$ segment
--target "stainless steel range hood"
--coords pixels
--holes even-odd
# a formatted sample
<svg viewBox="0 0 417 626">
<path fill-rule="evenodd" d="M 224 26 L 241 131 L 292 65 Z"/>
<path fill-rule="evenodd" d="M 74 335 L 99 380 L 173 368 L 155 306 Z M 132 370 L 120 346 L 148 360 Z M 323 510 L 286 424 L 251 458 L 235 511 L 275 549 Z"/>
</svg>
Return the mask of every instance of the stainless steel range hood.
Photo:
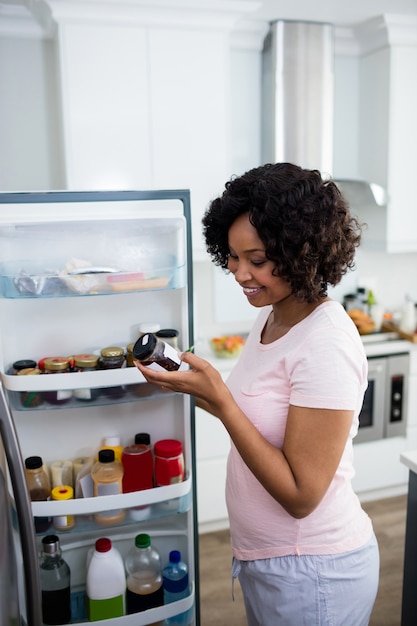
<svg viewBox="0 0 417 626">
<path fill-rule="evenodd" d="M 310 169 L 319 169 L 324 176 L 331 176 L 333 168 L 333 120 L 334 98 L 334 30 L 332 24 L 278 20 L 272 23 L 265 39 L 262 57 L 262 162 L 292 162 Z M 356 209 L 365 206 L 383 206 L 386 202 L 385 190 L 378 185 L 365 181 L 343 179 L 335 181 L 351 206 Z"/>
</svg>

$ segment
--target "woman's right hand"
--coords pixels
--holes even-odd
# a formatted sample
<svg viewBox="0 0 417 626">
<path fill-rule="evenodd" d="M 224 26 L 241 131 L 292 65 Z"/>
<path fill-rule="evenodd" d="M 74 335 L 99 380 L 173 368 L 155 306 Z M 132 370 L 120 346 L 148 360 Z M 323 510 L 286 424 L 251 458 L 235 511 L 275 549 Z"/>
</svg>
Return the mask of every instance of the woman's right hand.
<svg viewBox="0 0 417 626">
<path fill-rule="evenodd" d="M 216 416 L 220 417 L 226 404 L 234 401 L 219 372 L 207 361 L 190 352 L 185 352 L 180 354 L 181 360 L 191 367 L 185 370 L 169 371 L 157 371 L 143 365 L 139 361 L 135 361 L 135 365 L 141 372 L 147 381 L 168 390 L 187 394 L 195 396 L 197 405 Z"/>
</svg>

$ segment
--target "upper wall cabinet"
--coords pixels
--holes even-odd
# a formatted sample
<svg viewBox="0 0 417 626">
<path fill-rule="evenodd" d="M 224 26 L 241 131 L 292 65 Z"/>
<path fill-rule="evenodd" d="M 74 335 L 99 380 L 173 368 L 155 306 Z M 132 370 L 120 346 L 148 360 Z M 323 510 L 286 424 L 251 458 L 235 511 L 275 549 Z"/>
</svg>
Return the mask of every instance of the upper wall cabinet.
<svg viewBox="0 0 417 626">
<path fill-rule="evenodd" d="M 365 38 L 365 29 L 360 34 L 367 45 L 361 60 L 360 82 L 360 121 L 359 166 L 365 177 L 384 186 L 388 193 L 387 206 L 358 209 L 359 217 L 369 225 L 364 234 L 363 246 L 370 249 L 404 253 L 417 252 L 417 199 L 414 190 L 417 168 L 417 20 L 409 19 L 405 22 L 394 16 L 384 16 L 367 24 Z M 369 28 L 373 28 L 373 37 L 369 36 Z"/>
</svg>

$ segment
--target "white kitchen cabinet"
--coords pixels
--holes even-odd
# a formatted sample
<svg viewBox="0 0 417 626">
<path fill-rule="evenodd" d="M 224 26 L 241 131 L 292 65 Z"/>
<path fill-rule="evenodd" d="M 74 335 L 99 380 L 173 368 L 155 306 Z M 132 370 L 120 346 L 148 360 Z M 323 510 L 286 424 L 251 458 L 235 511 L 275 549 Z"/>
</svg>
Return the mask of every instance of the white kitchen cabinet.
<svg viewBox="0 0 417 626">
<path fill-rule="evenodd" d="M 388 190 L 388 202 L 386 207 L 356 207 L 360 218 L 368 224 L 363 240 L 364 248 L 397 253 L 417 252 L 417 201 L 413 190 L 417 165 L 417 151 L 413 148 L 417 143 L 417 54 L 417 22 L 412 20 L 398 24 L 393 16 L 385 16 L 369 23 L 361 32 L 363 39 L 375 38 L 373 49 L 369 50 L 369 45 L 360 62 L 360 111 L 359 170 L 363 178 L 381 185 Z"/>
</svg>

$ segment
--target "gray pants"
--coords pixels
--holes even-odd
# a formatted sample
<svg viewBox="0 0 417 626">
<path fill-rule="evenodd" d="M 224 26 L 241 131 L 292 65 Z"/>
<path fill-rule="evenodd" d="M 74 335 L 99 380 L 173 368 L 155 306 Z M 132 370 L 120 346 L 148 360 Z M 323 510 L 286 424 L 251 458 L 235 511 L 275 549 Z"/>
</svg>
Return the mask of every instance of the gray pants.
<svg viewBox="0 0 417 626">
<path fill-rule="evenodd" d="M 288 556 L 250 561 L 233 560 L 232 574 L 233 578 L 238 577 L 244 597 L 248 626 L 367 626 L 376 597 L 379 580 L 379 552 L 376 538 L 374 534 L 370 541 L 364 546 L 356 550 L 342 554 L 318 556 L 314 555 L 298 556 Z"/>
</svg>

